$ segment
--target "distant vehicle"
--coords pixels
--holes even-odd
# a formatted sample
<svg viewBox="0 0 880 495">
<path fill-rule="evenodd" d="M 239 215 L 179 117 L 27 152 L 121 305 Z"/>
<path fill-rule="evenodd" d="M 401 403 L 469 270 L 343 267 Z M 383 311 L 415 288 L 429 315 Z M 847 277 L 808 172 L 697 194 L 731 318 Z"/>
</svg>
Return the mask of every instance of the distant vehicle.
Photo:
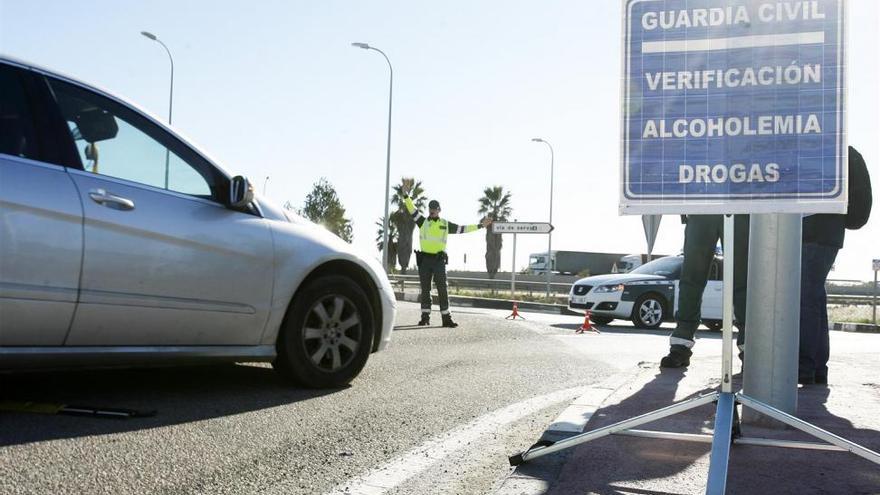
<svg viewBox="0 0 880 495">
<path fill-rule="evenodd" d="M 548 264 L 547 252 L 530 254 L 529 272 L 537 274 L 546 273 L 549 266 L 553 273 L 568 274 L 577 274 L 587 270 L 591 275 L 611 273 L 615 265 L 619 265 L 624 254 L 616 253 L 583 252 L 573 251 L 559 251 L 553 250 L 550 255 Z"/>
<path fill-rule="evenodd" d="M 68 77 L 15 60 L 0 58 L 0 359 L 0 370 L 257 361 L 270 362 L 283 376 L 309 388 L 337 387 L 349 383 L 363 368 L 370 354 L 389 344 L 396 308 L 395 296 L 381 264 L 325 230 L 256 196 L 247 178 L 228 174 L 172 129 L 123 99 Z M 232 125 L 229 138 L 242 138 Z"/>
<path fill-rule="evenodd" d="M 683 256 L 670 256 L 654 260 L 638 267 L 630 272 L 587 277 L 576 281 L 572 286 L 569 296 L 569 309 L 582 313 L 590 309 L 593 322 L 604 326 L 615 319 L 629 319 L 638 328 L 657 328 L 663 321 L 673 321 L 678 302 L 678 288 Z M 720 330 L 722 313 L 722 259 L 716 258 L 710 269 L 709 279 L 703 295 L 701 311 L 704 325 L 713 330 Z"/>
<path fill-rule="evenodd" d="M 629 255 L 622 256 L 617 265 L 617 273 L 627 273 L 649 261 L 668 256 L 666 255 L 661 255 L 653 254 L 655 255 L 639 254 L 631 254 Z"/>
<path fill-rule="evenodd" d="M 618 273 L 627 273 L 640 266 L 643 264 L 643 256 L 638 254 L 632 254 L 621 257 L 620 261 L 618 265 Z"/>
</svg>

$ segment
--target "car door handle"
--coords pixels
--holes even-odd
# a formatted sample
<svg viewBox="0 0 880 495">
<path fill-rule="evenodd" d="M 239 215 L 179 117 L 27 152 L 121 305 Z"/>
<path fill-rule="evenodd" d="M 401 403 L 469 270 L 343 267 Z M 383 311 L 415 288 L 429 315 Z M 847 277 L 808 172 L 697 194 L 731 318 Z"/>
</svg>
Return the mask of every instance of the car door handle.
<svg viewBox="0 0 880 495">
<path fill-rule="evenodd" d="M 132 200 L 109 193 L 103 189 L 94 189 L 89 191 L 89 196 L 94 202 L 113 209 L 124 211 L 132 210 L 136 207 Z"/>
</svg>

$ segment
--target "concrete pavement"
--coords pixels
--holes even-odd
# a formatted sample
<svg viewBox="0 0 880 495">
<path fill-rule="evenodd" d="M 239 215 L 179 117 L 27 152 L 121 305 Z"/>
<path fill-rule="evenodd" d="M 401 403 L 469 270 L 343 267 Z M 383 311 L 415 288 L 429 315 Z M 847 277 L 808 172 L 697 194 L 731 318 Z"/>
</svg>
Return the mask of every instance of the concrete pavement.
<svg viewBox="0 0 880 495">
<path fill-rule="evenodd" d="M 498 490 L 497 494 L 606 494 L 680 494 L 705 493 L 711 445 L 679 441 L 610 436 L 534 460 L 518 467 Z M 832 336 L 832 357 L 828 386 L 808 386 L 799 388 L 797 417 L 875 451 L 880 451 L 880 360 L 877 353 L 880 336 L 847 334 L 834 332 Z M 880 494 L 880 466 L 850 453 L 738 445 L 733 445 L 728 472 L 727 493 L 768 494 Z M 637 378 L 609 395 L 587 424 L 586 431 L 625 420 L 716 389 L 719 385 L 720 359 L 718 353 L 699 352 L 687 370 L 660 370 L 656 362 L 642 362 Z M 685 433 L 713 433 L 715 405 L 707 405 L 640 427 L 644 429 Z M 744 425 L 743 436 L 806 441 L 819 441 L 794 429 L 770 429 Z M 695 350 L 718 349 L 701 338 Z M 603 340 L 604 334 L 590 342 L 595 347 Z M 734 389 L 739 390 L 741 376 L 737 374 Z M 735 370 L 739 370 L 739 362 L 735 360 Z"/>
</svg>

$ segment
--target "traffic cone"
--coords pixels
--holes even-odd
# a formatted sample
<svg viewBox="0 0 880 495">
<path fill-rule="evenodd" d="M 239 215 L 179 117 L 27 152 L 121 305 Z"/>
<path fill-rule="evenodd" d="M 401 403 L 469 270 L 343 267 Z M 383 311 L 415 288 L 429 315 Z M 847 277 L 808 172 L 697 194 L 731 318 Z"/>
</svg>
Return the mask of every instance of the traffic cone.
<svg viewBox="0 0 880 495">
<path fill-rule="evenodd" d="M 518 304 L 517 302 L 513 302 L 513 304 L 512 313 L 507 317 L 504 319 L 512 319 L 514 320 L 518 318 L 521 319 L 525 320 L 525 318 L 521 316 L 518 312 Z"/>
<path fill-rule="evenodd" d="M 590 319 L 591 311 L 587 310 L 585 314 L 585 318 L 584 322 L 581 327 L 579 327 L 576 331 L 577 334 L 589 332 L 601 333 L 598 329 L 593 326 Z"/>
</svg>

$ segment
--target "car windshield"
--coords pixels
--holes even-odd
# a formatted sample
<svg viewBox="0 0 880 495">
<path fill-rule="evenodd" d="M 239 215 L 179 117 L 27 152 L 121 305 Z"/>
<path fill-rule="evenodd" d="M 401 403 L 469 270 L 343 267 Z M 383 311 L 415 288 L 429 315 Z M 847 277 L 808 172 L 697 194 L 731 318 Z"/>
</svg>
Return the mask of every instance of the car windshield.
<svg viewBox="0 0 880 495">
<path fill-rule="evenodd" d="M 682 262 L 683 258 L 679 256 L 670 256 L 655 260 L 640 266 L 630 272 L 636 274 L 642 274 L 657 275 L 672 279 L 678 278 L 681 270 Z"/>
</svg>

